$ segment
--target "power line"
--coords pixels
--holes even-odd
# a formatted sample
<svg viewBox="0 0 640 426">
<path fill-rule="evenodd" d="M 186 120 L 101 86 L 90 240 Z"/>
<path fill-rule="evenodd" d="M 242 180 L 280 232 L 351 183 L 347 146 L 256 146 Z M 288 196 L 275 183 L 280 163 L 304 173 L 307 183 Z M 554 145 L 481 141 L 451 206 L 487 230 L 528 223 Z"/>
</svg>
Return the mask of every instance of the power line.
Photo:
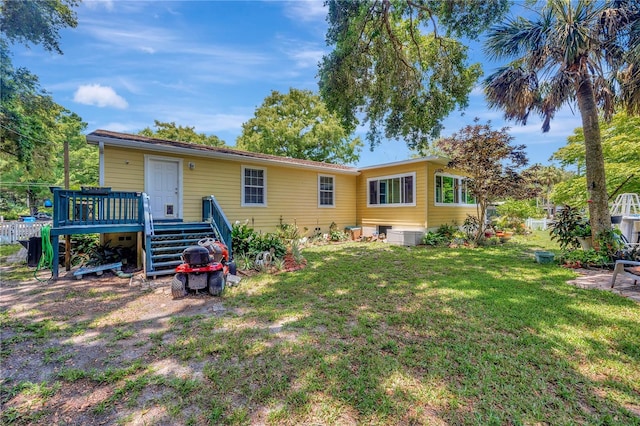
<svg viewBox="0 0 640 426">
<path fill-rule="evenodd" d="M 22 137 L 32 140 L 32 141 L 44 144 L 53 144 L 53 142 L 51 141 L 46 141 L 40 140 L 24 134 L 20 132 L 10 128 L 0 123 L 0 127 L 1 127 L 6 130 Z"/>
</svg>

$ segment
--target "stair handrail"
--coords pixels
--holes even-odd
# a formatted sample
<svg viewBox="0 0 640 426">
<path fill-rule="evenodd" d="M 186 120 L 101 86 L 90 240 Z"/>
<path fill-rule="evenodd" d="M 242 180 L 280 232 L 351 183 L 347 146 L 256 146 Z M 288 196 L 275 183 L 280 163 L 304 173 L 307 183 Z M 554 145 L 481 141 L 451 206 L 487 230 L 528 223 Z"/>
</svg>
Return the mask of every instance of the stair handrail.
<svg viewBox="0 0 640 426">
<path fill-rule="evenodd" d="M 149 236 L 154 234 L 153 220 L 150 203 L 150 198 L 148 194 L 142 193 L 144 220 L 145 234 Z"/>
<path fill-rule="evenodd" d="M 229 250 L 229 258 L 232 259 L 232 227 L 230 223 L 216 199 L 214 195 L 211 195 L 207 197 L 203 197 L 203 221 L 207 221 L 211 223 L 215 230 L 219 235 Z"/>
</svg>

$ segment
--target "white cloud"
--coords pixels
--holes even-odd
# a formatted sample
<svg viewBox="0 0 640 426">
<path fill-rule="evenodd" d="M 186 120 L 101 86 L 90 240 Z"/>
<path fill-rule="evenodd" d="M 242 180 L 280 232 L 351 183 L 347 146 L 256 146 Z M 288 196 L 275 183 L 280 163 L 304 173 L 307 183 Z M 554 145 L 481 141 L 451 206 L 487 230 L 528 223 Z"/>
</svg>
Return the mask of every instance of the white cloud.
<svg viewBox="0 0 640 426">
<path fill-rule="evenodd" d="M 285 15 L 292 20 L 308 22 L 311 21 L 324 21 L 329 9 L 324 7 L 324 0 L 297 0 L 287 2 L 285 6 Z"/>
<path fill-rule="evenodd" d="M 92 84 L 90 85 L 83 85 L 79 86 L 74 95 L 74 101 L 81 104 L 92 105 L 100 107 L 111 107 L 120 109 L 124 109 L 128 107 L 127 101 L 122 97 L 116 93 L 114 89 L 108 86 L 102 86 L 98 84 Z"/>
<path fill-rule="evenodd" d="M 293 52 L 290 56 L 295 60 L 297 68 L 303 68 L 316 67 L 324 55 L 324 51 L 320 50 L 301 50 L 303 51 Z"/>
<path fill-rule="evenodd" d="M 83 3 L 90 9 L 96 9 L 100 7 L 104 7 L 107 10 L 112 11 L 114 8 L 114 4 L 113 0 L 90 0 Z"/>
</svg>

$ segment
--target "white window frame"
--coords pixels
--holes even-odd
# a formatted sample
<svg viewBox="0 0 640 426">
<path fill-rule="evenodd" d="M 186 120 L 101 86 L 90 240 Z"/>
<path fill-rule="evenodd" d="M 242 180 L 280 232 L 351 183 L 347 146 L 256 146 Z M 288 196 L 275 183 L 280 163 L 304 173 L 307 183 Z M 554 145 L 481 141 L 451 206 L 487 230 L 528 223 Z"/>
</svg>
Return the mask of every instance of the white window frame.
<svg viewBox="0 0 640 426">
<path fill-rule="evenodd" d="M 468 177 L 446 173 L 436 173 L 434 176 L 434 206 L 449 206 L 447 207 L 455 206 L 465 207 L 476 206 L 477 204 L 476 202 L 472 203 L 466 203 L 466 201 L 460 201 L 463 200 L 463 193 L 462 189 L 464 185 L 467 188 L 465 192 L 469 192 L 468 186 L 465 181 L 469 179 Z M 447 177 L 452 178 L 458 181 L 457 185 L 456 194 L 454 194 L 454 199 L 458 198 L 458 202 L 451 203 L 439 202 L 437 199 L 438 181 L 437 177 Z M 454 183 L 454 188 L 456 185 L 456 183 Z"/>
<path fill-rule="evenodd" d="M 417 183 L 416 176 L 416 172 L 409 172 L 411 173 L 406 173 L 374 177 L 367 179 L 367 207 L 374 208 L 383 208 L 406 207 L 416 207 L 416 189 Z M 379 181 L 400 178 L 401 180 L 400 191 L 401 189 L 400 199 L 404 199 L 404 191 L 401 178 L 412 177 L 412 203 L 399 203 L 371 204 L 371 198 L 370 189 L 372 181 Z M 378 194 L 378 202 L 379 200 L 379 192 Z"/>
<path fill-rule="evenodd" d="M 243 165 L 241 168 L 241 207 L 267 207 L 267 169 L 262 167 L 251 166 L 247 166 Z M 245 169 L 255 170 L 259 170 L 263 172 L 263 187 L 262 185 L 263 193 L 263 203 L 245 203 L 245 190 L 246 186 L 245 181 Z"/>
<path fill-rule="evenodd" d="M 318 176 L 318 208 L 335 208 L 336 202 L 336 180 L 334 175 L 320 174 Z M 323 190 L 321 186 L 321 182 L 322 178 L 331 178 L 332 187 L 331 191 Z M 322 199 L 321 194 L 324 192 L 331 192 L 332 204 L 321 204 Z"/>
</svg>

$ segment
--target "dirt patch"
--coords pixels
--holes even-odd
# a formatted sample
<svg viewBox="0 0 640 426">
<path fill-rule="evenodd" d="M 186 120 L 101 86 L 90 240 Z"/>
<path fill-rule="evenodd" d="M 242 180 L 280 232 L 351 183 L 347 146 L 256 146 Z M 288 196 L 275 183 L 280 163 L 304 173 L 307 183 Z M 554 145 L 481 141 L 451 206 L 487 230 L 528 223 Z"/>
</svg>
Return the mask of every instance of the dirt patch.
<svg viewBox="0 0 640 426">
<path fill-rule="evenodd" d="M 169 342 L 173 338 L 170 332 L 171 319 L 198 315 L 213 316 L 224 314 L 225 310 L 222 299 L 212 297 L 207 294 L 193 295 L 177 300 L 171 298 L 170 277 L 146 281 L 140 274 L 131 278 L 121 278 L 106 272 L 103 276 L 87 275 L 81 281 L 70 277 L 51 282 L 39 282 L 34 279 L 18 282 L 3 282 L 0 291 L 0 321 L 2 364 L 0 375 L 0 412 L 15 413 L 14 424 L 109 424 L 115 419 L 107 413 L 101 414 L 99 407 L 109 395 L 113 395 L 117 380 L 96 386 L 95 379 L 91 381 L 81 379 L 65 380 L 62 387 L 49 390 L 55 394 L 43 403 L 33 392 L 18 392 L 21 387 L 37 384 L 60 384 L 61 374 L 91 374 L 97 372 L 112 372 L 136 363 L 145 367 L 154 361 L 150 357 L 154 334 Z M 158 369 L 158 374 L 181 376 L 181 372 L 166 365 Z M 26 408 L 42 403 L 37 417 L 25 417 Z M 132 413 L 130 420 L 138 418 L 140 423 L 149 422 L 149 414 Z M 167 413 L 155 413 L 154 418 L 162 424 L 161 418 Z"/>
</svg>

